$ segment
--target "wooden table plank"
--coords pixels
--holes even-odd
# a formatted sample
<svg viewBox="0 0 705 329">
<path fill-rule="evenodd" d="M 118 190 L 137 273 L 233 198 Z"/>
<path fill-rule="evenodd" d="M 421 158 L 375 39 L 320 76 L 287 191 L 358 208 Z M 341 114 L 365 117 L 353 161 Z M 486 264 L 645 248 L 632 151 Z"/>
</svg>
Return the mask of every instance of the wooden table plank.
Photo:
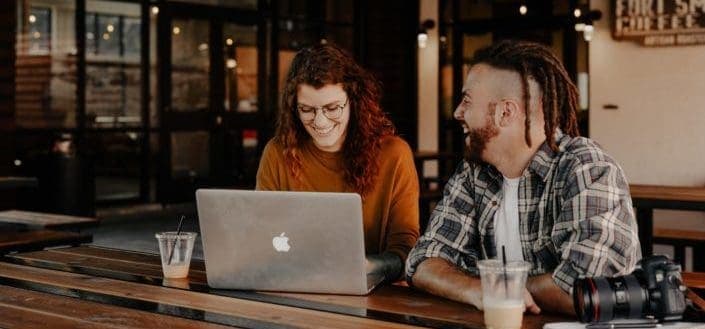
<svg viewBox="0 0 705 329">
<path fill-rule="evenodd" d="M 654 238 L 670 239 L 674 239 L 689 240 L 692 242 L 705 242 L 705 231 L 696 231 L 679 229 L 667 228 L 654 228 Z"/>
<path fill-rule="evenodd" d="M 24 260 L 30 263 L 42 260 L 54 262 L 57 267 L 85 263 L 83 266 L 121 271 L 132 275 L 162 278 L 160 268 L 161 264 L 158 256 L 154 254 L 134 252 L 130 251 L 92 246 L 78 246 L 80 247 L 65 248 L 17 254 L 11 257 Z M 369 309 L 390 311 L 389 307 L 396 308 L 406 305 L 425 305 L 434 304 L 434 311 L 445 311 L 449 314 L 465 312 L 469 306 L 442 299 L 420 292 L 397 286 L 377 288 L 374 295 L 366 296 L 356 296 L 313 294 L 281 293 L 261 292 L 270 295 L 279 296 L 358 307 L 365 307 Z M 682 276 L 687 287 L 705 288 L 705 272 L 683 272 Z M 203 285 L 207 284 L 205 277 L 200 275 L 204 271 L 195 270 L 189 273 L 197 275 L 191 275 L 186 281 L 172 280 L 176 284 L 185 287 L 190 283 Z M 191 266 L 203 267 L 204 263 L 200 260 L 192 260 Z M 121 267 L 119 262 L 134 262 L 129 266 Z M 456 319 L 455 314 L 441 319 Z M 461 316 L 460 320 L 468 320 Z M 388 303 L 381 300 L 389 299 Z M 86 259 L 93 256 L 97 258 Z M 398 299 L 400 295 L 403 299 Z"/>
<path fill-rule="evenodd" d="M 77 274 L 6 263 L 0 263 L 0 277 L 13 280 L 54 286 L 63 288 L 143 301 L 157 303 L 243 318 L 281 325 L 305 327 L 336 328 L 409 328 L 413 326 L 330 313 L 258 302 L 169 288 Z"/>
<path fill-rule="evenodd" d="M 87 234 L 82 234 L 70 232 L 47 230 L 38 230 L 34 231 L 18 231 L 0 232 L 0 254 L 13 251 L 24 251 L 41 249 L 47 247 L 67 245 L 77 245 L 83 243 L 88 243 L 92 241 L 92 236 Z"/>
<path fill-rule="evenodd" d="M 31 252 L 12 255 L 13 259 L 21 261 L 25 264 L 45 268 L 68 271 L 144 283 L 148 282 L 169 287 L 205 292 L 209 290 L 204 272 L 191 270 L 189 278 L 163 280 L 160 261 L 156 255 L 142 254 L 131 256 L 132 252 L 122 251 L 97 247 L 84 246 L 82 247 L 55 249 L 38 252 Z M 306 301 L 355 307 L 355 314 L 367 312 L 367 296 L 345 296 L 341 295 L 309 294 L 267 293 L 261 292 L 260 295 L 272 296 L 271 300 L 281 297 L 298 300 L 285 305 L 299 305 Z M 401 308 L 407 306 L 406 312 L 419 311 L 419 315 L 423 314 L 434 320 L 443 321 L 448 319 L 464 322 L 468 319 L 454 316 L 460 314 L 466 314 L 470 306 L 443 300 L 439 304 L 458 304 L 453 308 L 442 307 L 438 309 L 436 304 L 430 311 L 427 302 L 408 304 L 402 304 Z M 471 316 L 475 323 L 482 323 L 482 313 L 474 312 Z M 397 287 L 394 293 L 408 292 L 408 289 Z M 129 259 L 139 259 L 139 262 L 134 262 Z M 437 314 L 447 315 L 447 319 Z M 435 298 L 426 294 L 426 298 Z M 388 305 L 397 305 L 394 301 Z M 418 306 L 412 310 L 409 306 Z"/>
<path fill-rule="evenodd" d="M 72 329 L 95 328 L 114 328 L 116 327 L 106 325 L 102 326 L 88 323 L 75 319 L 68 319 L 58 316 L 39 314 L 30 309 L 22 309 L 6 305 L 0 304 L 0 328 L 22 328 L 45 329 Z"/>
<path fill-rule="evenodd" d="M 133 251 L 129 251 L 111 248 L 94 246 L 77 246 L 79 247 L 58 249 L 53 251 L 58 252 L 86 256 L 130 262 L 141 264 L 150 264 L 154 266 L 158 266 L 161 270 L 161 261 L 158 254 Z M 205 272 L 205 264 L 203 260 L 193 259 L 192 260 L 190 268 L 196 271 Z"/>
<path fill-rule="evenodd" d="M 63 270 L 70 270 L 72 268 L 80 268 L 84 272 L 94 275 L 104 276 L 116 278 L 121 278 L 133 276 L 146 277 L 151 281 L 159 281 L 163 279 L 163 275 L 160 258 L 156 254 L 148 258 L 146 253 L 139 256 L 146 261 L 132 261 L 123 256 L 127 253 L 115 253 L 116 257 L 109 257 L 102 255 L 94 256 L 87 250 L 94 249 L 101 250 L 97 248 L 77 247 L 75 248 L 65 248 L 46 250 L 48 252 L 30 252 L 13 255 L 12 258 L 23 260 L 30 264 L 52 269 Z M 205 270 L 189 269 L 189 277 L 191 281 L 199 283 L 206 283 L 206 275 Z M 83 251 L 78 253 L 70 252 L 76 249 Z"/>
<path fill-rule="evenodd" d="M 682 277 L 686 286 L 692 288 L 705 289 L 705 272 L 683 272 Z"/>
<path fill-rule="evenodd" d="M 95 218 L 63 215 L 15 210 L 7 210 L 5 211 L 0 211 L 0 222 L 10 223 L 23 225 L 30 228 L 64 229 L 72 229 L 93 226 L 97 225 L 99 221 Z"/>
<path fill-rule="evenodd" d="M 226 326 L 175 317 L 156 314 L 150 312 L 135 310 L 71 298 L 0 285 L 0 327 L 36 327 L 34 322 L 27 322 L 35 320 L 46 325 L 36 325 L 49 328 L 62 327 L 68 328 L 91 327 L 130 328 L 158 328 L 162 327 L 171 328 L 229 328 Z M 11 316 L 17 312 L 21 314 L 20 318 Z M 67 326 L 54 325 L 58 322 L 67 324 Z"/>
<path fill-rule="evenodd" d="M 695 202 L 701 202 L 705 203 L 705 187 L 692 187 L 670 186 L 649 185 L 635 184 L 630 184 L 630 193 L 632 198 L 662 200 L 684 201 Z"/>
<path fill-rule="evenodd" d="M 286 305 L 300 305 L 302 300 L 319 303 L 311 308 L 325 310 L 327 305 L 335 305 L 348 307 L 354 310 L 386 312 L 404 316 L 422 317 L 434 320 L 480 326 L 483 322 L 483 313 L 471 306 L 436 297 L 422 292 L 399 286 L 382 286 L 367 296 L 356 296 L 262 292 L 256 293 L 272 299 L 278 297 L 288 298 Z M 52 259 L 54 269 L 69 268 L 78 271 L 84 270 L 75 266 L 80 262 L 88 266 L 114 271 L 115 273 L 103 272 L 109 277 L 122 278 L 132 276 L 148 276 L 148 282 L 159 282 L 162 272 L 153 270 L 153 266 L 160 266 L 158 256 L 148 257 L 144 254 L 131 256 L 132 252 L 88 246 L 74 248 L 66 248 L 13 255 L 13 258 L 37 265 L 41 260 Z M 538 316 L 525 316 L 525 326 L 541 328 L 544 323 L 572 320 L 563 316 L 547 315 Z M 183 280 L 171 280 L 163 285 L 186 289 L 195 289 L 194 285 L 208 288 L 205 277 L 193 277 Z M 138 258 L 138 262 L 127 268 L 120 264 Z M 85 258 L 89 255 L 100 255 L 95 264 Z M 96 265 L 99 260 L 100 266 Z"/>
</svg>

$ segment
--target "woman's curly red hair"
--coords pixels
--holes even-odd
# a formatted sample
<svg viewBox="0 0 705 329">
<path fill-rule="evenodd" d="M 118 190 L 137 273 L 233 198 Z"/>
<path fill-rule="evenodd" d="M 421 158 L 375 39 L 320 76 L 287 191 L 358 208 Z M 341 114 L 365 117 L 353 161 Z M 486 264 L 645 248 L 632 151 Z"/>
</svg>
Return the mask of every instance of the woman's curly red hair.
<svg viewBox="0 0 705 329">
<path fill-rule="evenodd" d="M 297 93 L 300 85 L 305 84 L 318 88 L 331 84 L 341 84 L 349 99 L 350 115 L 345 141 L 342 150 L 345 182 L 356 192 L 364 196 L 371 189 L 379 169 L 375 159 L 379 156 L 383 137 L 395 134 L 395 129 L 391 121 L 379 105 L 381 90 L 379 82 L 368 72 L 355 62 L 349 54 L 331 43 L 303 49 L 296 54 L 289 70 L 283 92 L 281 108 L 278 115 L 275 140 L 283 146 L 285 159 L 288 163 L 294 177 L 299 178 L 302 163 L 299 154 L 303 143 L 311 139 L 298 116 L 297 107 Z"/>
</svg>

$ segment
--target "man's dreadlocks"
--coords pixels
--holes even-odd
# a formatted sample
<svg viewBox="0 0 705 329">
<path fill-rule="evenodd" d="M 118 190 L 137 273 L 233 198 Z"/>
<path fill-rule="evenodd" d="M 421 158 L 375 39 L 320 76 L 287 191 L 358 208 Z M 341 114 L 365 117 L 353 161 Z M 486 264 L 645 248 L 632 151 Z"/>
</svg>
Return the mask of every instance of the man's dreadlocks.
<svg viewBox="0 0 705 329">
<path fill-rule="evenodd" d="M 535 79 L 542 91 L 543 111 L 545 123 L 544 131 L 548 145 L 556 152 L 558 148 L 553 137 L 556 128 L 560 128 L 564 133 L 574 137 L 579 135 L 577 122 L 578 96 L 577 89 L 559 60 L 548 47 L 532 42 L 506 40 L 502 41 L 477 51 L 471 60 L 471 64 L 484 63 L 496 68 L 514 71 L 520 74 L 523 90 L 523 100 L 526 108 L 525 133 L 525 138 L 527 145 L 531 146 L 531 140 L 529 132 L 530 122 L 529 107 L 530 101 L 529 78 Z"/>
</svg>

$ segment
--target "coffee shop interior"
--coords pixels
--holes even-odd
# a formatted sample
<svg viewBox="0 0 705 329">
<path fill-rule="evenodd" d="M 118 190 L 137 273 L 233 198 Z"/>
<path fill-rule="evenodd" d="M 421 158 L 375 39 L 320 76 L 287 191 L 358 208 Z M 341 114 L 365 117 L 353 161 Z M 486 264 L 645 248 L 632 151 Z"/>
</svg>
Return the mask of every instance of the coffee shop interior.
<svg viewBox="0 0 705 329">
<path fill-rule="evenodd" d="M 0 1 L 0 221 L 0 254 L 8 255 L 69 245 L 87 245 L 159 254 L 154 232 L 175 230 L 184 215 L 183 230 L 199 231 L 194 192 L 200 188 L 253 189 L 262 149 L 273 135 L 283 82 L 296 51 L 317 43 L 333 43 L 345 49 L 382 83 L 381 108 L 390 115 L 399 135 L 411 146 L 420 183 L 420 224 L 423 230 L 436 203 L 441 199 L 443 186 L 462 159 L 465 148 L 462 127 L 453 117 L 472 55 L 478 49 L 504 39 L 529 40 L 547 45 L 558 55 L 580 93 L 578 122 L 581 135 L 595 140 L 620 163 L 629 182 L 644 255 L 667 254 L 689 272 L 705 272 L 705 167 L 701 157 L 705 150 L 705 60 L 705 4 L 700 1 L 656 1 L 661 7 L 646 1 L 563 0 L 12 0 Z M 428 315 L 415 325 L 445 326 L 454 321 Z M 235 325 L 257 327 L 260 323 L 243 315 Z M 199 236 L 196 241 L 193 259 L 204 258 Z M 344 314 L 357 306 L 347 305 L 329 312 Z M 383 309 L 387 316 L 402 314 Z M 308 297 L 314 306 L 323 303 Z"/>
</svg>

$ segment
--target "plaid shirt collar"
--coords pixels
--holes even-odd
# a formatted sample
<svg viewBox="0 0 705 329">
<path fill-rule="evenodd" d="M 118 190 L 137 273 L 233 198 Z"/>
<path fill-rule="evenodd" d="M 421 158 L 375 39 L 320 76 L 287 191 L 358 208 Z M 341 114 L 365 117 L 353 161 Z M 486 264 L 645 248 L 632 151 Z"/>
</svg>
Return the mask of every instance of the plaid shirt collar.
<svg viewBox="0 0 705 329">
<path fill-rule="evenodd" d="M 551 148 L 545 140 L 532 158 L 527 167 L 529 171 L 541 177 L 542 181 L 544 182 L 548 179 L 548 175 L 558 163 L 554 160 L 559 154 L 551 149 Z M 554 137 L 560 153 L 565 150 L 565 145 L 570 141 L 570 137 L 563 134 L 561 130 L 557 129 Z M 502 174 L 492 165 L 486 163 L 484 164 L 491 179 L 497 182 L 500 182 L 502 178 Z"/>
</svg>

